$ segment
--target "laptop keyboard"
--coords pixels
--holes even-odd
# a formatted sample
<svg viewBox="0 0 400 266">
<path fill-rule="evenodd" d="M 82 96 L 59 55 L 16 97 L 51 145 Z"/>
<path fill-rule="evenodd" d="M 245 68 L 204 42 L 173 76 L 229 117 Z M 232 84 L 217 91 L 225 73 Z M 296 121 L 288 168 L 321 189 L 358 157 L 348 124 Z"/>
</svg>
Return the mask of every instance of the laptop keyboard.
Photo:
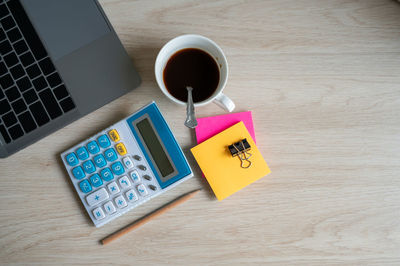
<svg viewBox="0 0 400 266">
<path fill-rule="evenodd" d="M 0 132 L 6 142 L 9 143 L 61 116 L 65 113 L 77 108 L 47 53 L 39 37 L 34 29 L 21 4 L 18 0 L 11 0 L 0 3 L 0 51 L 1 55 L 0 66 Z"/>
</svg>

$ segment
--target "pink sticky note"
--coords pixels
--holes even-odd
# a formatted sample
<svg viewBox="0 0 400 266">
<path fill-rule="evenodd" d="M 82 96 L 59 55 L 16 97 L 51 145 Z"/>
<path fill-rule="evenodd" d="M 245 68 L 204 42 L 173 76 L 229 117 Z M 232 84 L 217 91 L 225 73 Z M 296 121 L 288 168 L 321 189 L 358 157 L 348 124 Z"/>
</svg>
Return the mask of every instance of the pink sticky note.
<svg viewBox="0 0 400 266">
<path fill-rule="evenodd" d="M 215 116 L 209 117 L 197 118 L 198 125 L 195 129 L 196 133 L 197 143 L 199 144 L 204 141 L 226 129 L 239 122 L 242 121 L 246 127 L 254 141 L 256 142 L 254 129 L 251 111 L 246 112 L 232 113 L 224 115 Z"/>
</svg>

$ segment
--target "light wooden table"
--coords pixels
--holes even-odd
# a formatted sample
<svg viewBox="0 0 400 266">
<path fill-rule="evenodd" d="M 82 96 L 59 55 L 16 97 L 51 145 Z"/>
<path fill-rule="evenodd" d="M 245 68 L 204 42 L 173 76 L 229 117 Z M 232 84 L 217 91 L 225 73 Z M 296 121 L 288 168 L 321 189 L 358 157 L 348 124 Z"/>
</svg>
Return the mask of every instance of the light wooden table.
<svg viewBox="0 0 400 266">
<path fill-rule="evenodd" d="M 139 88 L 18 153 L 0 162 L 0 265 L 59 265 L 63 264 L 108 265 L 156 265 L 160 264 L 183 265 L 216 264 L 224 265 L 297 264 L 311 265 L 334 264 L 400 264 L 400 4 L 394 1 L 319 1 L 315 0 L 295 1 L 105 1 L 100 2 L 144 80 Z M 185 33 L 202 34 L 216 41 L 225 51 L 230 67 L 230 76 L 225 92 L 237 103 L 236 111 L 253 111 L 258 146 L 272 170 L 271 174 L 221 202 L 216 201 L 188 149 L 195 144 L 193 132 L 184 127 L 185 108 L 172 103 L 159 92 L 153 73 L 154 61 L 159 50 L 166 41 Z M 156 100 L 186 153 L 195 172 L 194 178 L 99 229 L 92 225 L 72 187 L 58 157 L 60 152 L 133 112 L 151 100 Z M 107 246 L 101 246 L 98 240 L 183 193 L 199 187 L 205 188 L 196 197 L 123 238 Z M 218 107 L 212 104 L 197 110 L 198 117 L 225 113 Z"/>
</svg>

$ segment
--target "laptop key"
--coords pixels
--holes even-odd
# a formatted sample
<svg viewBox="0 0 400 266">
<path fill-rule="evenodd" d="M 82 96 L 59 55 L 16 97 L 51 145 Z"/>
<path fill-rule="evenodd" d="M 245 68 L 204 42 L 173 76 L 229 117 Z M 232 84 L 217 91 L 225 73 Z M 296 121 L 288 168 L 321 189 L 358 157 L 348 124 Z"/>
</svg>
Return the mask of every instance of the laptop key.
<svg viewBox="0 0 400 266">
<path fill-rule="evenodd" d="M 31 79 L 35 78 L 36 77 L 41 74 L 41 72 L 38 66 L 36 65 L 38 64 L 34 64 L 32 65 L 27 68 L 26 67 L 26 71 Z"/>
<path fill-rule="evenodd" d="M 40 98 L 51 118 L 52 119 L 54 119 L 63 114 L 53 94 L 50 89 L 47 89 L 39 93 L 39 96 Z"/>
<path fill-rule="evenodd" d="M 4 90 L 13 85 L 14 83 L 14 82 L 10 74 L 7 74 L 3 76 L 0 79 L 0 85 L 3 90 Z"/>
<path fill-rule="evenodd" d="M 9 14 L 9 12 L 5 4 L 1 4 L 0 7 L 0 17 L 3 17 Z"/>
<path fill-rule="evenodd" d="M 12 111 L 2 116 L 2 119 L 4 123 L 7 128 L 10 127 L 16 123 L 17 123 L 17 119 L 13 112 Z"/>
<path fill-rule="evenodd" d="M 0 89 L 0 100 L 4 98 L 5 96 L 5 95 L 2 89 Z"/>
<path fill-rule="evenodd" d="M 28 50 L 28 46 L 26 44 L 24 40 L 19 40 L 19 41 L 13 44 L 13 46 L 17 54 L 20 55 Z"/>
<path fill-rule="evenodd" d="M 7 37 L 3 29 L 1 27 L 0 30 L 0 40 L 2 41 L 6 39 Z"/>
<path fill-rule="evenodd" d="M 0 43 L 0 51 L 1 55 L 4 55 L 8 53 L 12 50 L 12 48 L 8 40 L 5 40 Z"/>
<path fill-rule="evenodd" d="M 32 85 L 29 79 L 26 76 L 16 81 L 17 85 L 21 92 L 23 92 L 32 87 Z"/>
<path fill-rule="evenodd" d="M 44 58 L 47 54 L 47 53 L 41 41 L 29 19 L 26 13 L 21 4 L 18 0 L 10 0 L 7 4 L 12 14 L 28 44 L 29 45 L 34 56 L 38 60 Z"/>
<path fill-rule="evenodd" d="M 22 38 L 22 36 L 18 29 L 19 28 L 13 28 L 13 29 L 7 32 L 7 34 L 9 38 L 9 40 L 13 43 Z"/>
<path fill-rule="evenodd" d="M 61 86 L 56 87 L 53 91 L 57 99 L 60 100 L 68 96 L 69 94 L 64 85 L 59 85 Z"/>
<path fill-rule="evenodd" d="M 11 75 L 13 76 L 14 80 L 15 80 L 23 76 L 25 73 L 24 69 L 22 68 L 21 64 L 17 64 L 19 65 L 16 65 L 10 69 Z"/>
<path fill-rule="evenodd" d="M 28 105 L 34 102 L 38 99 L 38 97 L 35 91 L 33 90 L 35 89 L 31 89 L 27 91 L 23 94 L 23 96 L 25 100 Z"/>
<path fill-rule="evenodd" d="M 0 132 L 4 139 L 4 140 L 6 143 L 10 143 L 11 141 L 11 139 L 5 127 L 3 126 L 5 125 L 0 124 Z"/>
<path fill-rule="evenodd" d="M 41 102 L 38 101 L 33 104 L 29 106 L 30 111 L 31 111 L 35 120 L 39 127 L 49 122 L 50 120 Z"/>
<path fill-rule="evenodd" d="M 33 56 L 30 52 L 27 52 L 20 56 L 20 59 L 23 65 L 26 67 L 32 64 L 35 60 Z"/>
<path fill-rule="evenodd" d="M 12 127 L 8 129 L 9 134 L 10 134 L 12 139 L 15 140 L 20 137 L 24 135 L 24 133 L 20 125 L 18 124 L 17 124 Z"/>
<path fill-rule="evenodd" d="M 0 76 L 5 75 L 3 74 L 7 73 L 7 68 L 5 64 L 3 63 L 5 62 L 0 62 Z"/>
<path fill-rule="evenodd" d="M 49 75 L 50 74 L 56 70 L 52 62 L 49 57 L 47 57 L 39 62 L 39 65 L 45 75 Z"/>
<path fill-rule="evenodd" d="M 63 108 L 64 113 L 65 113 L 75 108 L 75 105 L 72 100 L 71 97 L 69 97 L 64 99 L 63 99 L 60 103 L 62 110 Z"/>
<path fill-rule="evenodd" d="M 20 93 L 17 88 L 16 86 L 12 86 L 12 87 L 6 90 L 5 93 L 9 101 L 11 102 L 19 98 L 20 97 Z"/>
<path fill-rule="evenodd" d="M 45 79 L 41 76 L 37 77 L 36 79 L 32 80 L 32 82 L 37 92 L 41 91 L 42 90 L 47 87 L 47 83 Z"/>
<path fill-rule="evenodd" d="M 53 87 L 54 87 L 62 83 L 62 81 L 59 75 L 57 74 L 59 73 L 54 73 L 49 76 L 47 76 L 47 80 L 50 86 Z"/>
<path fill-rule="evenodd" d="M 4 30 L 6 30 L 6 31 L 12 28 L 16 25 L 12 17 L 10 16 L 8 16 L 0 20 L 1 25 L 3 26 Z"/>
<path fill-rule="evenodd" d="M 11 110 L 11 107 L 7 99 L 4 99 L 0 101 L 0 115 L 2 115 L 6 113 Z"/>
<path fill-rule="evenodd" d="M 8 67 L 12 67 L 14 65 L 18 63 L 18 59 L 15 53 L 13 52 L 10 53 L 5 56 L 4 55 L 4 60 L 6 64 Z"/>
<path fill-rule="evenodd" d="M 30 112 L 27 111 L 18 116 L 18 118 L 25 132 L 27 133 L 37 128 L 36 124 Z"/>
<path fill-rule="evenodd" d="M 18 99 L 18 100 L 12 103 L 11 105 L 15 113 L 18 114 L 26 110 L 27 108 L 27 107 L 23 100 L 22 99 Z"/>
</svg>

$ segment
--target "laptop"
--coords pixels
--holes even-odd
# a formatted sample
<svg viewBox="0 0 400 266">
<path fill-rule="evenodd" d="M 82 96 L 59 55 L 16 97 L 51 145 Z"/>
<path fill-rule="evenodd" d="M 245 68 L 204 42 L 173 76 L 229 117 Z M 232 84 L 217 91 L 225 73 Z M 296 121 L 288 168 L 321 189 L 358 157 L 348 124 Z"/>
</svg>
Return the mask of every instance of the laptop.
<svg viewBox="0 0 400 266">
<path fill-rule="evenodd" d="M 0 0 L 0 51 L 1 55 L 0 66 L 0 158 L 4 158 L 33 143 L 132 90 L 140 85 L 141 80 L 130 59 L 98 2 L 93 0 Z"/>
</svg>

